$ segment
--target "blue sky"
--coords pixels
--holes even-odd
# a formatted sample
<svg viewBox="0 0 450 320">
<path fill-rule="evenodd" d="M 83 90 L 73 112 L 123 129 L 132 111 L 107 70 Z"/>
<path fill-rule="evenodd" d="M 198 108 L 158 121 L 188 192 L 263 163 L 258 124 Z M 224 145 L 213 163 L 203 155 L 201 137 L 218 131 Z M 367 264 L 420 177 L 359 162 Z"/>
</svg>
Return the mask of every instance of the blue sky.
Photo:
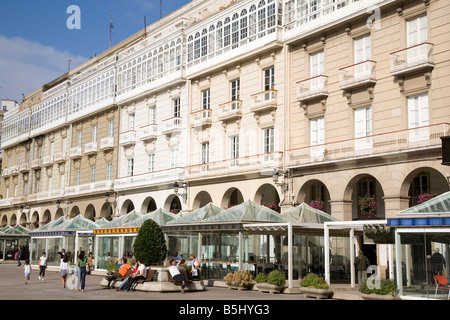
<svg viewBox="0 0 450 320">
<path fill-rule="evenodd" d="M 0 0 L 0 99 L 12 99 L 20 102 L 22 94 L 27 94 L 64 73 L 68 70 L 68 58 L 72 60 L 71 64 L 72 68 L 81 64 L 97 54 L 101 53 L 109 48 L 109 26 L 111 14 L 114 25 L 112 32 L 112 45 L 116 44 L 144 28 L 144 15 L 148 26 L 160 18 L 160 0 L 24 0 L 14 1 Z M 164 16 L 188 3 L 188 0 L 162 0 L 162 15 Z M 69 29 L 66 21 L 72 22 L 73 12 L 67 13 L 68 7 L 75 4 L 80 10 L 80 29 Z"/>
</svg>

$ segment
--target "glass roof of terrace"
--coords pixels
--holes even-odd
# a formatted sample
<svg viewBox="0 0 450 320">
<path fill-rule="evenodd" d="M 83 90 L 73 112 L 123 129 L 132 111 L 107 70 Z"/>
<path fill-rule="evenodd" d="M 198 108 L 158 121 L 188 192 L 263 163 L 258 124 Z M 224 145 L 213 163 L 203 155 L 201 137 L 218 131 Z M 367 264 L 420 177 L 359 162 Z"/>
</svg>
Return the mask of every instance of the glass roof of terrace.
<svg viewBox="0 0 450 320">
<path fill-rule="evenodd" d="M 305 203 L 302 203 L 298 206 L 290 209 L 281 214 L 283 216 L 297 222 L 310 223 L 317 223 L 322 224 L 329 221 L 339 221 L 339 220 L 324 212 L 320 210 L 314 208 Z"/>
<path fill-rule="evenodd" d="M 401 211 L 397 213 L 400 215 L 416 214 L 425 213 L 448 214 L 450 214 L 450 191 L 449 191 L 422 203 Z"/>
<path fill-rule="evenodd" d="M 215 216 L 220 213 L 224 211 L 225 210 L 221 208 L 216 206 L 210 202 L 206 205 L 202 207 L 192 211 L 190 213 L 184 214 L 178 217 L 174 220 L 168 222 L 168 224 L 172 224 L 189 223 L 204 221 L 205 220 Z"/>
<path fill-rule="evenodd" d="M 95 222 L 80 215 L 78 215 L 72 219 L 68 219 L 61 217 L 53 222 L 47 224 L 30 232 L 31 237 L 32 236 L 60 235 L 65 235 L 74 234 L 74 232 L 82 230 L 92 230 L 100 226 Z"/>
<path fill-rule="evenodd" d="M 0 237 L 3 236 L 20 235 L 18 236 L 23 235 L 27 236 L 32 231 L 27 228 L 20 225 L 15 225 L 17 226 L 12 227 L 8 225 L 2 228 L 0 228 Z"/>
<path fill-rule="evenodd" d="M 126 214 L 107 222 L 101 225 L 101 228 L 111 228 L 124 226 L 125 224 L 134 223 L 134 221 L 142 217 L 144 215 L 134 210 Z"/>
<path fill-rule="evenodd" d="M 124 227 L 131 226 L 140 226 L 147 220 L 151 219 L 155 221 L 158 225 L 166 225 L 164 224 L 169 223 L 178 217 L 174 214 L 164 209 L 160 208 L 156 210 L 151 212 L 150 212 L 124 224 L 123 225 Z"/>
</svg>

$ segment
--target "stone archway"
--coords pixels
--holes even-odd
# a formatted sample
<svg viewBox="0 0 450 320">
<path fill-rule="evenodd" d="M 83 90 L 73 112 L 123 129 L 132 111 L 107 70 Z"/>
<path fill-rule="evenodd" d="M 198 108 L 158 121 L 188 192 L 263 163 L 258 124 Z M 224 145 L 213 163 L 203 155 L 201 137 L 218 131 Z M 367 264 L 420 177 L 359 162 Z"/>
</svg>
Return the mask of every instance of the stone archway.
<svg viewBox="0 0 450 320">
<path fill-rule="evenodd" d="M 358 204 L 358 199 L 365 197 L 374 197 L 376 205 L 376 217 L 381 219 L 385 219 L 385 214 L 384 193 L 383 189 L 379 181 L 373 176 L 366 173 L 355 175 L 350 181 L 349 181 L 344 191 L 344 201 L 352 201 L 352 210 L 351 220 L 356 220 L 360 219 L 365 220 L 371 218 L 361 208 Z"/>
<path fill-rule="evenodd" d="M 173 194 L 172 194 L 167 197 L 167 198 L 164 205 L 164 209 L 173 213 L 178 214 L 182 209 L 182 205 L 180 200 L 179 197 Z"/>
<path fill-rule="evenodd" d="M 7 226 L 8 222 L 7 221 L 7 217 L 5 216 L 3 216 L 1 222 L 0 227 L 4 227 Z"/>
<path fill-rule="evenodd" d="M 136 209 L 133 202 L 129 199 L 127 199 L 122 205 L 121 209 L 120 210 L 120 215 L 124 215 Z"/>
<path fill-rule="evenodd" d="M 301 187 L 298 193 L 297 198 L 298 204 L 303 202 L 311 206 L 319 209 L 322 208 L 325 213 L 331 214 L 331 208 L 330 201 L 331 199 L 329 191 L 325 184 L 320 180 L 316 179 L 312 179 L 305 182 Z"/>
<path fill-rule="evenodd" d="M 238 188 L 232 187 L 227 190 L 224 195 L 222 199 L 221 206 L 222 208 L 227 209 L 234 206 L 244 202 L 244 200 L 242 194 Z"/>
<path fill-rule="evenodd" d="M 75 217 L 80 214 L 80 212 L 79 207 L 75 205 L 76 206 L 74 206 L 70 209 L 70 213 L 68 218 L 71 219 Z"/>
<path fill-rule="evenodd" d="M 450 190 L 449 184 L 446 177 L 441 172 L 434 168 L 430 167 L 419 167 L 409 173 L 403 181 L 400 191 L 400 198 L 409 199 L 408 207 L 416 205 L 423 201 L 419 199 L 420 195 L 422 199 L 426 199 L 426 194 L 430 194 L 439 195 Z"/>
<path fill-rule="evenodd" d="M 141 212 L 145 214 L 146 213 L 152 212 L 156 210 L 157 208 L 156 201 L 152 198 L 154 197 L 147 197 L 144 201 L 141 208 Z"/>
<path fill-rule="evenodd" d="M 62 208 L 58 208 L 55 214 L 55 218 L 54 219 L 56 220 L 63 216 L 64 216 L 64 209 Z"/>
<path fill-rule="evenodd" d="M 109 219 L 114 215 L 113 209 L 114 210 L 112 203 L 106 202 L 102 205 L 100 212 L 100 218 L 104 218 Z"/>
<path fill-rule="evenodd" d="M 279 205 L 280 201 L 280 198 L 278 193 L 275 187 L 271 184 L 266 183 L 260 186 L 256 192 L 254 199 L 254 202 L 265 206 L 268 207 L 277 212 L 280 213 L 281 209 Z"/>
<path fill-rule="evenodd" d="M 196 196 L 194 199 L 192 207 L 193 210 L 200 208 L 206 205 L 211 202 L 212 202 L 212 199 L 210 195 L 207 191 L 200 191 Z"/>
<path fill-rule="evenodd" d="M 40 222 L 39 215 L 38 211 L 34 211 L 32 215 L 31 214 L 31 218 L 30 223 L 31 221 L 30 229 L 34 229 L 39 228 L 40 224 L 39 224 Z"/>
<path fill-rule="evenodd" d="M 95 221 L 96 213 L 95 208 L 93 204 L 89 204 L 86 208 L 84 215 L 84 217 L 93 221 Z"/>
<path fill-rule="evenodd" d="M 43 216 L 42 217 L 42 225 L 44 225 L 50 222 L 51 222 L 51 213 L 49 209 L 46 209 L 44 212 Z"/>
</svg>

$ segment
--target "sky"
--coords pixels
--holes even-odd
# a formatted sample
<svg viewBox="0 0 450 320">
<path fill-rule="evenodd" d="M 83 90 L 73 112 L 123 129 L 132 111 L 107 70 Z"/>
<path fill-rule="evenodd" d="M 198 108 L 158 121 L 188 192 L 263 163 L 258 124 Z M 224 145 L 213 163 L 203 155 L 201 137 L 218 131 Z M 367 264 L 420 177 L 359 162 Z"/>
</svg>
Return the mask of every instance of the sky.
<svg viewBox="0 0 450 320">
<path fill-rule="evenodd" d="M 111 45 L 113 46 L 144 28 L 144 16 L 148 25 L 160 19 L 160 0 L 0 0 L 0 99 L 22 100 L 22 94 L 28 94 L 65 73 L 69 68 L 69 58 L 71 69 L 79 65 L 109 48 L 111 15 L 113 24 L 111 39 Z M 187 4 L 190 0 L 162 0 L 162 17 Z"/>
</svg>

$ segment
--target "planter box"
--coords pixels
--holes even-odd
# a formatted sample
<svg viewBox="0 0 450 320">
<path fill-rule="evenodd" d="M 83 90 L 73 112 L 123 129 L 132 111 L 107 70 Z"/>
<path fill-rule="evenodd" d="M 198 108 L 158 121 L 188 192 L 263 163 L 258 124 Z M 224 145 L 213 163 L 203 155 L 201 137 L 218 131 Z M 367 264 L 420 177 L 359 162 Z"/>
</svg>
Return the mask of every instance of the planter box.
<svg viewBox="0 0 450 320">
<path fill-rule="evenodd" d="M 281 293 L 283 289 L 284 291 L 284 286 L 277 286 L 272 284 L 266 283 L 260 283 L 256 284 L 256 287 L 259 292 L 268 292 L 272 294 L 275 293 Z"/>
<path fill-rule="evenodd" d="M 400 297 L 398 296 L 387 295 L 371 294 L 367 294 L 361 293 L 361 297 L 365 300 L 400 300 Z"/>
<path fill-rule="evenodd" d="M 245 290 L 249 290 L 251 286 L 252 285 L 233 284 L 229 284 L 227 283 L 228 288 L 230 289 L 239 290 L 237 291 Z"/>
<path fill-rule="evenodd" d="M 330 289 L 320 289 L 305 287 L 301 287 L 300 290 L 304 295 L 306 297 L 312 297 L 318 299 L 327 299 L 332 297 L 333 295 L 333 291 Z"/>
</svg>

